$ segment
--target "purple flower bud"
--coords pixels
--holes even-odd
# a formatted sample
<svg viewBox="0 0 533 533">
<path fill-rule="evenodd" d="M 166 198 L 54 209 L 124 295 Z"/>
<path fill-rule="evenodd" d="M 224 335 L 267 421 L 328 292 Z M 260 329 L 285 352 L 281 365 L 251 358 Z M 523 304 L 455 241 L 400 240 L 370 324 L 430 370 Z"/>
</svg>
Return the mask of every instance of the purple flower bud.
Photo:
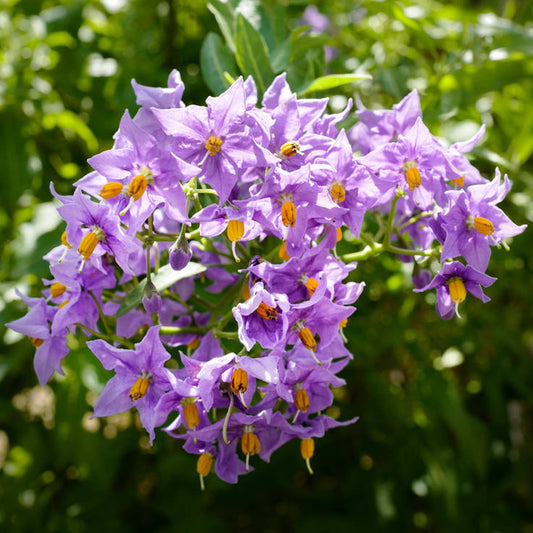
<svg viewBox="0 0 533 533">
<path fill-rule="evenodd" d="M 190 260 L 192 256 L 192 252 L 190 248 L 189 244 L 187 240 L 184 236 L 180 235 L 176 241 L 169 250 L 169 262 L 172 269 L 178 271 L 186 267 Z"/>
<path fill-rule="evenodd" d="M 142 300 L 143 305 L 147 313 L 157 313 L 161 310 L 162 304 L 162 299 L 157 290 L 154 284 L 150 281 L 148 281 L 143 291 Z"/>
</svg>

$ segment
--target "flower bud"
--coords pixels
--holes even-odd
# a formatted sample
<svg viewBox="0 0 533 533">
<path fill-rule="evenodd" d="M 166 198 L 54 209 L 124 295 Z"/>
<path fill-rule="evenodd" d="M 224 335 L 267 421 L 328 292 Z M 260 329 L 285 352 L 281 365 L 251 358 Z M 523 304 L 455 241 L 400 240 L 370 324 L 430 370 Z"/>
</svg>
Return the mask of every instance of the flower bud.
<svg viewBox="0 0 533 533">
<path fill-rule="evenodd" d="M 190 248 L 189 244 L 185 236 L 181 235 L 178 238 L 169 250 L 169 262 L 172 269 L 178 271 L 186 267 L 190 260 L 192 256 L 192 252 Z"/>
<path fill-rule="evenodd" d="M 150 281 L 148 281 L 143 291 L 142 298 L 142 302 L 146 312 L 151 313 L 158 313 L 162 306 L 162 299 L 157 290 L 154 284 Z"/>
</svg>

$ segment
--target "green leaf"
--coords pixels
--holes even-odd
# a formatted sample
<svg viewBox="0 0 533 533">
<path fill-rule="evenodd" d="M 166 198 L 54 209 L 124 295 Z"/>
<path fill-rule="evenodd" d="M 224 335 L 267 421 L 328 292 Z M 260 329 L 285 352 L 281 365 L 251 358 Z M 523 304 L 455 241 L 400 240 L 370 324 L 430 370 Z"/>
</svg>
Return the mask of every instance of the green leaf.
<svg viewBox="0 0 533 533">
<path fill-rule="evenodd" d="M 308 93 L 325 90 L 333 88 L 363 80 L 371 79 L 371 76 L 367 74 L 334 74 L 320 77 L 315 80 L 305 89 L 299 95 L 304 95 Z"/>
<path fill-rule="evenodd" d="M 200 54 L 200 65 L 203 78 L 210 89 L 216 94 L 220 94 L 226 90 L 229 86 L 225 73 L 229 73 L 235 79 L 237 70 L 233 54 L 228 47 L 224 45 L 219 35 L 213 33 L 209 33 L 203 43 Z"/>
<path fill-rule="evenodd" d="M 208 9 L 213 13 L 228 46 L 234 54 L 236 51 L 236 44 L 233 36 L 235 24 L 235 12 L 233 6 L 229 3 L 223 2 L 219 0 L 210 0 L 207 5 Z"/>
<path fill-rule="evenodd" d="M 89 152 L 95 152 L 98 148 L 98 142 L 94 134 L 84 121 L 77 115 L 71 111 L 65 110 L 58 113 L 48 114 L 43 117 L 42 123 L 43 129 L 51 129 L 57 127 L 64 131 L 69 131 L 74 133 L 82 140 L 86 143 Z"/>
<path fill-rule="evenodd" d="M 290 39 L 287 39 L 277 47 L 271 55 L 271 63 L 274 73 L 279 73 L 286 70 L 288 64 L 290 59 L 291 53 L 291 44 Z"/>
<path fill-rule="evenodd" d="M 236 57 L 237 63 L 244 76 L 252 75 L 256 83 L 258 89 L 259 97 L 263 94 L 267 87 L 271 82 L 274 76 L 270 63 L 266 43 L 262 37 L 240 13 L 237 19 L 235 38 L 237 50 Z"/>
<path fill-rule="evenodd" d="M 152 281 L 159 292 L 160 292 L 170 287 L 180 280 L 195 276 L 205 271 L 206 267 L 198 263 L 190 262 L 184 269 L 177 271 L 173 270 L 169 264 L 159 269 L 158 273 L 151 276 Z M 146 277 L 127 295 L 125 300 L 118 310 L 117 317 L 122 316 L 139 305 L 141 302 L 143 292 L 146 285 Z"/>
</svg>

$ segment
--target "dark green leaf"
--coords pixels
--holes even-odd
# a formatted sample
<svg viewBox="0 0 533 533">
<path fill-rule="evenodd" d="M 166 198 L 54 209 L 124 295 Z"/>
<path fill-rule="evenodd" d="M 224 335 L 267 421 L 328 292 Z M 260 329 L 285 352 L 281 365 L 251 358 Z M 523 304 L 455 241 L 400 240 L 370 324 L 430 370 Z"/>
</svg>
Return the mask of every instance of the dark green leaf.
<svg viewBox="0 0 533 533">
<path fill-rule="evenodd" d="M 225 91 L 229 86 L 224 73 L 227 72 L 234 78 L 236 77 L 237 68 L 232 54 L 228 47 L 224 45 L 221 38 L 217 34 L 209 33 L 204 41 L 200 54 L 200 64 L 202 75 L 206 83 L 215 94 L 219 94 Z"/>
<path fill-rule="evenodd" d="M 230 3 L 222 2 L 219 0 L 210 0 L 207 5 L 208 9 L 213 13 L 229 48 L 235 53 L 236 51 L 236 46 L 234 38 L 235 16 L 235 11 Z"/>
<path fill-rule="evenodd" d="M 268 56 L 267 47 L 263 38 L 251 25 L 243 16 L 239 14 L 237 20 L 236 32 L 235 37 L 237 50 L 236 59 L 239 66 L 244 76 L 252 75 L 256 83 L 259 95 L 262 95 L 274 77 Z"/>
</svg>

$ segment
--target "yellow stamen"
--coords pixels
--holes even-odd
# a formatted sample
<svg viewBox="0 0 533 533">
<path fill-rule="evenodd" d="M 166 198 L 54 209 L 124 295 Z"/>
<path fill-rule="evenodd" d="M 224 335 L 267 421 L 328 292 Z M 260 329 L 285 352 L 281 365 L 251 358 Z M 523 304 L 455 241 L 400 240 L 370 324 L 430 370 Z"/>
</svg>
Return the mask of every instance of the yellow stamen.
<svg viewBox="0 0 533 533">
<path fill-rule="evenodd" d="M 299 387 L 296 391 L 294 395 L 294 402 L 297 409 L 302 412 L 306 413 L 308 409 L 310 404 L 309 397 L 307 392 L 305 388 Z"/>
<path fill-rule="evenodd" d="M 491 221 L 485 218 L 481 217 L 475 217 L 473 221 L 473 225 L 476 231 L 484 235 L 492 235 L 495 230 L 494 226 Z"/>
<path fill-rule="evenodd" d="M 343 186 L 339 183 L 334 183 L 330 188 L 330 193 L 332 198 L 334 202 L 338 203 L 342 203 L 345 199 L 345 190 Z"/>
<path fill-rule="evenodd" d="M 296 220 L 296 209 L 295 204 L 291 201 L 285 201 L 281 208 L 282 219 L 282 223 L 287 227 L 289 226 L 294 227 Z"/>
<path fill-rule="evenodd" d="M 310 474 L 313 475 L 313 472 L 310 465 L 310 460 L 314 454 L 314 438 L 305 438 L 300 441 L 300 449 L 302 458 L 306 461 L 307 468 Z"/>
<path fill-rule="evenodd" d="M 310 297 L 312 297 L 315 292 L 317 287 L 318 287 L 319 282 L 314 278 L 307 278 L 305 285 L 308 291 Z"/>
<path fill-rule="evenodd" d="M 139 199 L 146 190 L 148 183 L 144 174 L 139 174 L 134 177 L 131 181 L 128 187 L 128 195 L 133 198 L 134 201 L 138 201 Z"/>
<path fill-rule="evenodd" d="M 62 235 L 61 236 L 61 241 L 62 245 L 63 245 L 70 249 L 72 247 L 68 242 L 67 238 L 66 231 L 63 231 Z"/>
<path fill-rule="evenodd" d="M 410 190 L 413 190 L 421 185 L 421 178 L 419 170 L 414 166 L 412 166 L 406 169 L 406 179 Z"/>
<path fill-rule="evenodd" d="M 303 327 L 299 330 L 298 335 L 299 337 L 305 347 L 313 351 L 316 350 L 317 344 L 315 339 L 313 335 L 308 327 Z"/>
<path fill-rule="evenodd" d="M 342 234 L 342 229 L 339 227 L 336 228 L 337 236 L 337 242 L 339 242 L 342 240 L 343 232 Z"/>
<path fill-rule="evenodd" d="M 54 282 L 50 287 L 50 295 L 52 298 L 56 298 L 60 296 L 65 292 L 66 288 L 67 287 L 58 282 Z"/>
<path fill-rule="evenodd" d="M 149 384 L 149 379 L 143 374 L 136 381 L 130 390 L 129 395 L 131 401 L 135 401 L 144 397 L 147 391 Z"/>
<path fill-rule="evenodd" d="M 244 233 L 244 222 L 239 220 L 229 220 L 227 228 L 227 235 L 230 241 L 233 242 L 239 241 L 243 237 Z"/>
<path fill-rule="evenodd" d="M 290 141 L 285 143 L 280 147 L 280 154 L 286 157 L 290 157 L 295 155 L 300 152 L 300 146 L 298 142 L 294 141 Z"/>
<path fill-rule="evenodd" d="M 263 302 L 261 302 L 257 308 L 256 311 L 263 319 L 268 320 L 277 320 L 278 318 L 278 311 L 274 308 L 270 306 L 269 306 Z"/>
<path fill-rule="evenodd" d="M 95 248 L 99 241 L 99 239 L 94 232 L 91 231 L 85 235 L 82 240 L 78 248 L 78 252 L 82 255 L 84 261 L 88 260 L 94 251 Z"/>
<path fill-rule="evenodd" d="M 249 471 L 249 457 L 254 455 L 260 452 L 261 447 L 260 442 L 257 436 L 253 432 L 253 426 L 249 425 L 245 425 L 243 434 L 241 440 L 241 448 L 242 452 L 246 455 L 246 470 Z"/>
<path fill-rule="evenodd" d="M 205 144 L 205 147 L 208 152 L 209 156 L 212 156 L 219 152 L 220 149 L 223 143 L 221 139 L 214 136 L 210 136 L 207 140 Z"/>
<path fill-rule="evenodd" d="M 183 415 L 189 429 L 194 430 L 199 424 L 199 414 L 198 409 L 195 402 L 195 398 L 186 398 L 182 400 L 183 410 Z"/>
<path fill-rule="evenodd" d="M 279 258 L 285 261 L 287 261 L 291 258 L 290 257 L 287 252 L 286 247 L 286 241 L 283 241 L 280 247 L 278 254 Z"/>
<path fill-rule="evenodd" d="M 348 320 L 346 317 L 345 319 L 343 319 L 339 325 L 340 328 L 345 328 L 347 326 Z"/>
<path fill-rule="evenodd" d="M 459 303 L 464 301 L 466 297 L 466 289 L 462 278 L 458 277 L 454 277 L 447 281 L 450 297 L 454 303 L 459 302 Z"/>
<path fill-rule="evenodd" d="M 457 178 L 455 178 L 450 181 L 454 182 L 458 187 L 462 187 L 464 185 L 465 177 L 464 175 Z"/>
<path fill-rule="evenodd" d="M 205 487 L 203 479 L 205 477 L 210 473 L 212 467 L 213 461 L 213 456 L 208 452 L 203 452 L 198 458 L 196 469 L 200 477 L 201 490 L 205 490 Z"/>
<path fill-rule="evenodd" d="M 240 368 L 235 368 L 232 377 L 230 386 L 232 391 L 234 394 L 243 393 L 247 391 L 248 387 L 248 376 L 246 371 Z"/>
<path fill-rule="evenodd" d="M 30 337 L 27 338 L 31 341 L 31 342 L 33 346 L 37 348 L 37 347 L 41 346 L 44 342 L 44 340 L 42 339 Z"/>
<path fill-rule="evenodd" d="M 102 186 L 100 193 L 100 196 L 104 199 L 109 199 L 113 198 L 117 196 L 121 193 L 123 188 L 123 184 L 119 182 L 109 182 Z"/>
<path fill-rule="evenodd" d="M 187 347 L 192 350 L 194 350 L 200 343 L 200 338 L 196 337 L 198 338 L 193 339 L 190 343 L 187 344 Z"/>
<path fill-rule="evenodd" d="M 58 309 L 60 309 L 65 306 L 69 303 L 69 300 L 68 299 L 64 301 L 59 304 Z"/>
</svg>

